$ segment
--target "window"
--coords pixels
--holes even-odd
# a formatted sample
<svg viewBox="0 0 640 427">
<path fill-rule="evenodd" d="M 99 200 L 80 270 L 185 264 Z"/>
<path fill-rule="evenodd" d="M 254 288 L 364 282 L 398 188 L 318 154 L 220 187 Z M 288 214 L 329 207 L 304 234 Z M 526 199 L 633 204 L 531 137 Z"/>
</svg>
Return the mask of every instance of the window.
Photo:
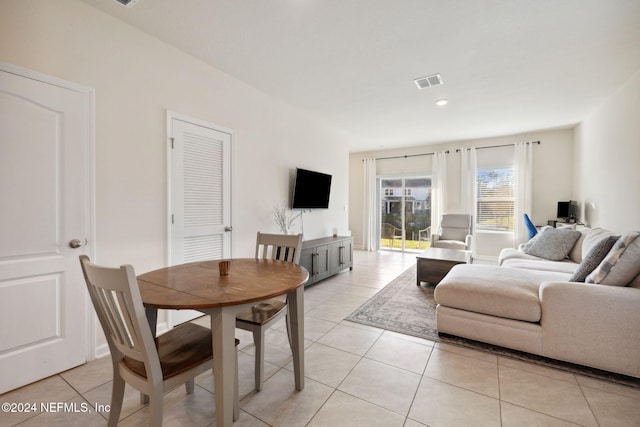
<svg viewBox="0 0 640 427">
<path fill-rule="evenodd" d="M 387 249 L 414 250 L 423 250 L 428 247 L 426 230 L 431 224 L 431 178 L 427 176 L 407 177 L 391 177 L 380 178 L 381 195 L 380 199 L 379 224 L 380 248 Z"/>
<path fill-rule="evenodd" d="M 487 230 L 510 231 L 514 231 L 514 214 L 515 194 L 514 167 L 505 167 L 503 168 L 492 168 L 482 169 L 478 168 L 477 173 L 477 215 L 476 228 L 479 230 Z"/>
</svg>

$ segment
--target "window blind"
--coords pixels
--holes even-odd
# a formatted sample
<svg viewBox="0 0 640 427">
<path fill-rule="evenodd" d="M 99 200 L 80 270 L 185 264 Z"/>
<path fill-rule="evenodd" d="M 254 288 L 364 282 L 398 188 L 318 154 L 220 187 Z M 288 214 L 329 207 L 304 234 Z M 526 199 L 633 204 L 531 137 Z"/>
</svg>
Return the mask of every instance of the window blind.
<svg viewBox="0 0 640 427">
<path fill-rule="evenodd" d="M 515 187 L 514 170 L 513 166 L 499 168 L 481 169 L 477 169 L 477 198 L 476 229 L 483 230 L 514 231 L 514 224 Z"/>
</svg>

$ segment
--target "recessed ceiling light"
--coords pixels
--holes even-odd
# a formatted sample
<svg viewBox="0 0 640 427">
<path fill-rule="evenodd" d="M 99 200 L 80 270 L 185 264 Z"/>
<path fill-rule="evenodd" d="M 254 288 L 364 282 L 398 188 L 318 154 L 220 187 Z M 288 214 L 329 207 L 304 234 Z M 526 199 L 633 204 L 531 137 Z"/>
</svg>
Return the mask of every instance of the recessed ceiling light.
<svg viewBox="0 0 640 427">
<path fill-rule="evenodd" d="M 437 100 L 436 103 L 437 106 L 444 106 L 448 104 L 448 99 L 439 99 L 441 100 Z"/>
</svg>

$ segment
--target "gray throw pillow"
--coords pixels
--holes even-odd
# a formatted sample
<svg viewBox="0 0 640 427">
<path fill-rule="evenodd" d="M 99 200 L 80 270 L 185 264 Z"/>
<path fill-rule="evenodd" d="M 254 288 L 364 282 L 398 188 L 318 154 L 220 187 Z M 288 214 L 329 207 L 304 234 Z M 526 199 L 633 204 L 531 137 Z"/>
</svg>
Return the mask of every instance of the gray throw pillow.
<svg viewBox="0 0 640 427">
<path fill-rule="evenodd" d="M 640 272 L 640 239 L 638 239 L 640 232 L 634 232 L 627 233 L 618 239 L 605 258 L 595 270 L 586 277 L 585 282 L 607 285 L 618 286 L 627 286 Z"/>
<path fill-rule="evenodd" d="M 584 282 L 587 276 L 602 262 L 618 239 L 618 236 L 610 236 L 602 239 L 591 248 L 580 264 L 577 269 L 569 280 L 572 282 Z"/>
<path fill-rule="evenodd" d="M 523 248 L 522 251 L 526 253 L 533 245 L 545 230 L 554 227 L 548 226 L 543 226 L 535 236 L 534 236 L 525 243 Z"/>
<path fill-rule="evenodd" d="M 523 248 L 525 253 L 539 257 L 555 261 L 559 261 L 566 258 L 580 236 L 580 232 L 574 230 L 549 228 L 542 231 L 531 246 Z"/>
</svg>

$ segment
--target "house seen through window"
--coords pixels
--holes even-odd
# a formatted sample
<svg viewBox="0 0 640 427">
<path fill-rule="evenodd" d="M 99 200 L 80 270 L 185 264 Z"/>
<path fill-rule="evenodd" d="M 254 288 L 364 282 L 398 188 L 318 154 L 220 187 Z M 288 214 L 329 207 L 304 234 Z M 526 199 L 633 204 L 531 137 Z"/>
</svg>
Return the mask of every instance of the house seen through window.
<svg viewBox="0 0 640 427">
<path fill-rule="evenodd" d="M 425 250 L 428 246 L 429 228 L 431 224 L 431 176 L 419 176 L 417 177 L 384 177 L 379 180 L 380 189 L 379 210 L 379 225 L 380 247 L 384 249 L 415 250 Z"/>
</svg>

